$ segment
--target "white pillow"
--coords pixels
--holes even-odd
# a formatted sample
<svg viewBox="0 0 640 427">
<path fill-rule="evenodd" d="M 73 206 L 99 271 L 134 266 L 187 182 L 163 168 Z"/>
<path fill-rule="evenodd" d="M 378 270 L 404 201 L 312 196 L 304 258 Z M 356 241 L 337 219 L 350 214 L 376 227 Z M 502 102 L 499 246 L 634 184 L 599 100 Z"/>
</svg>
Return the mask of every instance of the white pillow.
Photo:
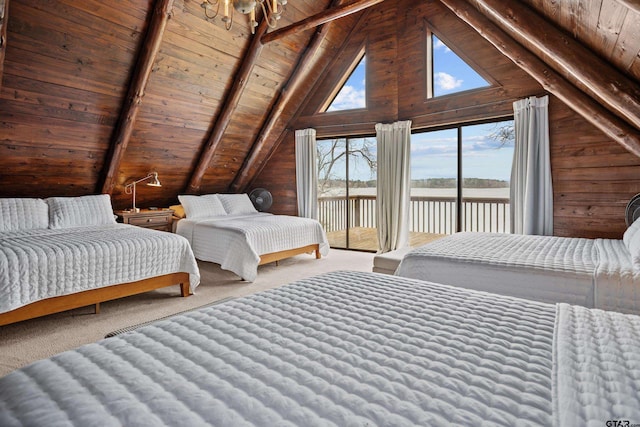
<svg viewBox="0 0 640 427">
<path fill-rule="evenodd" d="M 49 209 L 50 228 L 55 229 L 60 229 L 84 226 L 103 225 L 116 223 L 110 198 L 108 194 L 74 197 L 53 197 L 46 199 Z"/>
<path fill-rule="evenodd" d="M 198 196 L 192 195 L 179 195 L 178 198 L 184 209 L 187 219 L 195 219 L 222 216 L 226 215 L 225 209 L 218 198 L 216 194 L 211 194 L 209 195 Z"/>
<path fill-rule="evenodd" d="M 49 222 L 49 213 L 47 204 L 44 200 L 35 198 L 5 198 L 0 200 L 0 232 L 5 232 L 36 229 L 44 229 L 48 228 Z"/>
<path fill-rule="evenodd" d="M 256 213 L 257 211 L 246 193 L 241 194 L 219 194 L 218 196 L 227 214 L 245 214 Z"/>
<path fill-rule="evenodd" d="M 629 248 L 629 246 L 634 237 L 640 230 L 640 220 L 636 220 L 630 225 L 624 233 L 623 237 L 623 241 L 625 245 Z"/>
</svg>

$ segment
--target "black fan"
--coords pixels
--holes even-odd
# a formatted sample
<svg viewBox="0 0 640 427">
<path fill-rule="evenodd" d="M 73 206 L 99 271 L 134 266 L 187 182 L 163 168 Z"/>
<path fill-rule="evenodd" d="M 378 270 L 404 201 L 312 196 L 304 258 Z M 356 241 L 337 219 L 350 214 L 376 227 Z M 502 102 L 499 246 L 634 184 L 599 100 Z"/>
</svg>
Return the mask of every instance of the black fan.
<svg viewBox="0 0 640 427">
<path fill-rule="evenodd" d="M 637 194 L 631 198 L 626 207 L 625 215 L 625 219 L 627 227 L 631 225 L 636 219 L 640 217 L 640 194 Z"/>
<path fill-rule="evenodd" d="M 265 211 L 271 207 L 273 201 L 271 193 L 267 190 L 263 188 L 257 188 L 252 190 L 249 197 L 253 204 L 256 209 L 261 212 Z"/>
</svg>

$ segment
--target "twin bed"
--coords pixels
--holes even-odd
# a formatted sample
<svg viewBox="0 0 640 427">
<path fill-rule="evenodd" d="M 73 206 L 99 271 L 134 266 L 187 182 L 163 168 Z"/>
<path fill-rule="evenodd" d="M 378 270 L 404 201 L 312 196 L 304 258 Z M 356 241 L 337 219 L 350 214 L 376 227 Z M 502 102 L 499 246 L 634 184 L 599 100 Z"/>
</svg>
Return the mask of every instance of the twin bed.
<svg viewBox="0 0 640 427">
<path fill-rule="evenodd" d="M 37 362 L 0 378 L 0 426 L 99 425 L 155 426 L 254 425 L 308 426 L 321 425 L 377 425 L 412 426 L 442 425 L 567 426 L 604 425 L 607 420 L 640 420 L 640 317 L 563 304 L 559 306 L 375 273 L 335 272 L 174 317 Z"/>
<path fill-rule="evenodd" d="M 457 233 L 412 250 L 405 255 L 394 274 L 405 277 L 419 279 L 551 303 L 561 302 L 640 315 L 640 220 L 629 227 L 622 240 L 606 239 L 591 239 L 488 233 Z"/>
<path fill-rule="evenodd" d="M 257 212 L 246 194 L 209 194 L 201 196 L 186 195 L 178 196 L 187 217 L 177 222 L 175 232 L 188 240 L 197 259 L 220 264 L 222 269 L 232 271 L 246 281 L 254 281 L 257 276 L 257 270 L 259 265 L 280 260 L 302 253 L 315 252 L 316 258 L 326 255 L 330 251 L 325 231 L 319 222 L 313 219 Z"/>
</svg>

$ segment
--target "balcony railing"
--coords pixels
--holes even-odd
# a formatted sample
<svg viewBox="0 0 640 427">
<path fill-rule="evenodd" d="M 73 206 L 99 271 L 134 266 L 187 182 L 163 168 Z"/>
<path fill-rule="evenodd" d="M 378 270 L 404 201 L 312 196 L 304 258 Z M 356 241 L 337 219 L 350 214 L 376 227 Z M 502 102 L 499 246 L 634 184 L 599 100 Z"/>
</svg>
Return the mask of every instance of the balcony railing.
<svg viewBox="0 0 640 427">
<path fill-rule="evenodd" d="M 410 200 L 410 231 L 423 233 L 442 234 L 453 234 L 456 230 L 456 199 L 452 197 L 434 197 L 412 196 Z M 492 198 L 468 197 L 463 199 L 462 214 L 462 231 L 468 231 L 508 233 L 510 229 L 510 206 L 508 198 Z M 319 219 L 327 232 L 343 230 L 347 229 L 347 200 L 343 197 L 319 197 L 318 201 L 319 211 Z M 367 196 L 359 195 L 348 197 L 349 228 L 359 227 L 376 228 L 376 196 Z"/>
</svg>

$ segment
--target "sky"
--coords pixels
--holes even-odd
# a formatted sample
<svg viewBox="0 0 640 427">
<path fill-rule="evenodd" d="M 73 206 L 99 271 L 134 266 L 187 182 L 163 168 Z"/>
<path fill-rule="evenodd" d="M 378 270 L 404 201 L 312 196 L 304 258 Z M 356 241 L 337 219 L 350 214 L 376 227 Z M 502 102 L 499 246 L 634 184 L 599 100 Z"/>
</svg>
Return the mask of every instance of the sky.
<svg viewBox="0 0 640 427">
<path fill-rule="evenodd" d="M 496 130 L 496 123 L 463 127 L 463 176 L 469 178 L 480 178 L 509 180 L 513 154 L 513 142 L 502 146 L 500 142 L 489 137 Z M 412 135 L 412 179 L 435 178 L 454 178 L 457 172 L 457 129 L 446 130 Z M 488 86 L 487 82 L 440 40 L 433 36 L 434 68 L 434 96 L 440 96 L 481 87 Z M 366 107 L 365 73 L 367 57 L 363 57 L 327 111 L 345 110 Z M 351 178 L 365 180 L 372 179 L 367 166 L 352 165 Z"/>
</svg>

